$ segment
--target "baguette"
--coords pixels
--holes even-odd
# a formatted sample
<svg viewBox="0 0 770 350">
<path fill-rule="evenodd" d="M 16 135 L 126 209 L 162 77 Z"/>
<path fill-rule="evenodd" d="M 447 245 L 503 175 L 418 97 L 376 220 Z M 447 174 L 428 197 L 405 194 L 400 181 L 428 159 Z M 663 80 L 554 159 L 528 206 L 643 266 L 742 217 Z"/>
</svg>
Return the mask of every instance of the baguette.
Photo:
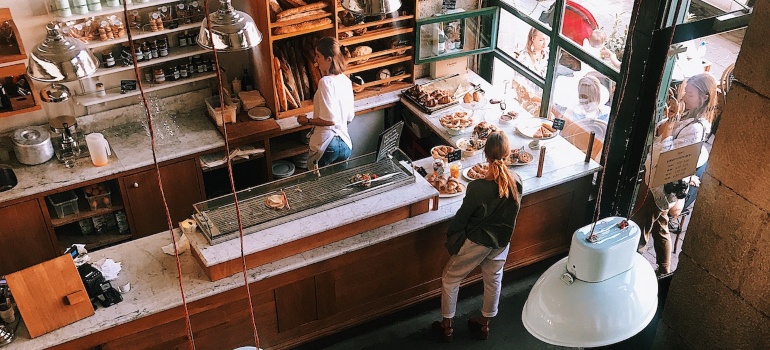
<svg viewBox="0 0 770 350">
<path fill-rule="evenodd" d="M 300 78 L 301 85 L 303 90 L 303 94 L 306 100 L 311 100 L 313 97 L 310 85 L 308 74 L 308 69 L 303 56 L 302 57 L 301 40 L 294 40 L 293 46 L 295 59 L 298 67 L 298 71 Z"/>
<path fill-rule="evenodd" d="M 327 18 L 323 18 L 316 20 L 308 21 L 297 24 L 280 27 L 275 29 L 275 35 L 294 33 L 295 32 L 312 29 L 318 27 L 331 24 L 332 23 L 331 19 Z"/>
<path fill-rule="evenodd" d="M 288 3 L 291 4 L 295 7 L 300 7 L 308 5 L 305 1 L 301 0 L 284 0 Z"/>
<path fill-rule="evenodd" d="M 274 58 L 273 61 L 275 72 L 275 77 L 276 91 L 278 95 L 278 101 L 276 104 L 278 111 L 287 111 L 287 97 L 285 92 L 285 88 L 281 71 L 281 66 L 279 58 Z"/>
<path fill-rule="evenodd" d="M 295 83 L 294 87 L 297 92 L 298 97 L 297 102 L 305 100 L 304 91 L 302 87 L 300 70 L 296 58 L 293 46 L 294 46 L 294 41 L 287 41 L 284 49 L 285 57 L 288 59 Z"/>
<path fill-rule="evenodd" d="M 320 9 L 318 10 L 314 10 L 301 13 L 293 15 L 290 15 L 279 19 L 274 22 L 278 23 L 285 22 L 302 18 L 309 17 L 322 14 L 328 14 L 328 12 L 324 10 Z"/>
<path fill-rule="evenodd" d="M 554 128 L 550 125 L 546 123 L 542 123 L 542 126 L 547 129 L 551 132 L 555 132 L 557 130 Z"/>
<path fill-rule="evenodd" d="M 286 89 L 285 93 L 287 97 L 287 101 L 289 109 L 292 109 L 299 108 L 299 103 L 295 100 L 293 95 L 290 92 L 287 86 L 283 87 Z"/>
<path fill-rule="evenodd" d="M 295 102 L 300 101 L 301 100 L 297 91 L 296 85 L 292 71 L 291 67 L 282 51 L 277 50 L 277 57 L 280 53 L 281 64 L 281 68 L 285 78 L 284 83 L 288 91 Z"/>
<path fill-rule="evenodd" d="M 277 19 L 277 15 L 283 11 L 282 7 L 280 5 L 277 0 L 269 0 L 270 16 L 271 21 L 275 22 Z"/>
<path fill-rule="evenodd" d="M 276 16 L 279 20 L 285 17 L 293 15 L 304 12 L 315 10 L 322 9 L 328 6 L 328 4 L 322 1 L 321 1 L 307 5 L 294 8 L 283 11 Z"/>
</svg>

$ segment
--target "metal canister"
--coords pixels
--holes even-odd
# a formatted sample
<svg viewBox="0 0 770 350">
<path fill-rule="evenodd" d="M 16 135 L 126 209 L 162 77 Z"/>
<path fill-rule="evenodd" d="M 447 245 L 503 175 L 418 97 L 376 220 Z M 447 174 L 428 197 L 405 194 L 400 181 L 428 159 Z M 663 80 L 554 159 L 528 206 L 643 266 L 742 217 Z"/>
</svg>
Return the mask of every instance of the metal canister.
<svg viewBox="0 0 770 350">
<path fill-rule="evenodd" d="M 55 154 L 52 146 L 50 134 L 45 128 L 37 126 L 31 126 L 25 128 L 19 129 L 15 131 L 12 137 L 12 142 L 17 159 L 20 163 L 28 165 L 35 165 L 43 163 L 47 161 Z"/>
</svg>

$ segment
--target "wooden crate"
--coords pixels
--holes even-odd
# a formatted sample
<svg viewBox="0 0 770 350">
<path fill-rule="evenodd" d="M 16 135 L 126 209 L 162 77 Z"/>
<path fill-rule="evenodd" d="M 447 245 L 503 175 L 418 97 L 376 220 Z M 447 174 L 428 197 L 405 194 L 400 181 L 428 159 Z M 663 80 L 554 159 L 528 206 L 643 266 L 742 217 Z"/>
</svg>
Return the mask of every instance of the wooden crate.
<svg viewBox="0 0 770 350">
<path fill-rule="evenodd" d="M 26 67 L 24 63 L 17 64 L 5 67 L 0 67 L 0 81 L 4 80 L 5 77 L 11 77 L 24 76 L 29 85 L 31 90 L 31 94 L 20 99 L 16 98 L 11 98 L 12 111 L 0 112 L 0 118 L 33 111 L 40 110 L 42 107 L 39 95 L 33 83 L 33 81 L 26 73 Z"/>
</svg>

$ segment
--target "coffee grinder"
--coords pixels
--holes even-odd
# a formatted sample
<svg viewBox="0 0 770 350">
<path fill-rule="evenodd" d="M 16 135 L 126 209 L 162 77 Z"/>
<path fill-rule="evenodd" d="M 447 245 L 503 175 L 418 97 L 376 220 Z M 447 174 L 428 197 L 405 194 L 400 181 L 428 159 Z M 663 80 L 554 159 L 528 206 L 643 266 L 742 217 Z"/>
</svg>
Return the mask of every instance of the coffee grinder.
<svg viewBox="0 0 770 350">
<path fill-rule="evenodd" d="M 88 155 L 88 153 L 83 134 L 77 131 L 77 122 L 74 116 L 74 109 L 70 91 L 64 84 L 52 84 L 47 86 L 41 91 L 41 95 L 45 109 L 49 116 L 55 116 L 49 123 L 50 129 L 54 134 L 52 141 L 57 159 L 68 167 L 73 167 L 75 159 Z"/>
</svg>

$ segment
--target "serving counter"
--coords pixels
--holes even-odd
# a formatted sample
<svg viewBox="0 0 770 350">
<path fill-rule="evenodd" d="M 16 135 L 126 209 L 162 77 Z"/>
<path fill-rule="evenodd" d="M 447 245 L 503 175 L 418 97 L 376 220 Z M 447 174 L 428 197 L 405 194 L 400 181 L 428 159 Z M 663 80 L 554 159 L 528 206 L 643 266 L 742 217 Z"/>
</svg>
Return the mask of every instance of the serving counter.
<svg viewBox="0 0 770 350">
<path fill-rule="evenodd" d="M 253 307 L 262 348 L 285 349 L 341 330 L 438 296 L 441 272 L 449 256 L 443 245 L 447 226 L 462 203 L 463 195 L 440 199 L 430 210 L 423 204 L 438 193 L 427 181 L 418 176 L 412 183 L 332 208 L 326 208 L 295 220 L 244 235 L 245 253 L 249 267 L 246 273 L 254 302 Z M 93 261 L 106 257 L 122 263 L 133 286 L 122 302 L 108 308 L 99 308 L 94 315 L 31 340 L 22 325 L 16 340 L 5 348 L 15 350 L 62 349 L 165 349 L 188 348 L 175 258 L 161 252 L 161 247 L 172 242 L 167 231 L 91 253 Z M 524 195 L 505 270 L 514 269 L 567 251 L 572 231 L 585 224 L 588 197 L 593 176 L 601 167 L 593 161 L 584 163 L 584 153 L 557 137 L 543 143 L 549 149 L 542 176 L 536 177 L 536 162 L 515 168 L 523 180 Z M 180 255 L 183 283 L 197 349 L 228 349 L 254 344 L 243 276 L 240 272 L 240 243 L 238 239 L 210 246 L 200 231 L 190 236 L 193 252 Z M 432 158 L 416 160 L 414 164 L 430 169 Z M 525 140 L 509 132 L 514 146 L 521 146 Z M 465 169 L 480 159 L 470 157 L 462 162 Z M 440 116 L 419 115 L 428 124 Z M 471 283 L 480 279 L 478 274 L 467 277 L 464 283 Z M 447 144 L 456 141 L 444 134 Z M 230 265 L 213 273 L 223 263 Z M 432 126 L 441 135 L 440 125 Z"/>
</svg>

